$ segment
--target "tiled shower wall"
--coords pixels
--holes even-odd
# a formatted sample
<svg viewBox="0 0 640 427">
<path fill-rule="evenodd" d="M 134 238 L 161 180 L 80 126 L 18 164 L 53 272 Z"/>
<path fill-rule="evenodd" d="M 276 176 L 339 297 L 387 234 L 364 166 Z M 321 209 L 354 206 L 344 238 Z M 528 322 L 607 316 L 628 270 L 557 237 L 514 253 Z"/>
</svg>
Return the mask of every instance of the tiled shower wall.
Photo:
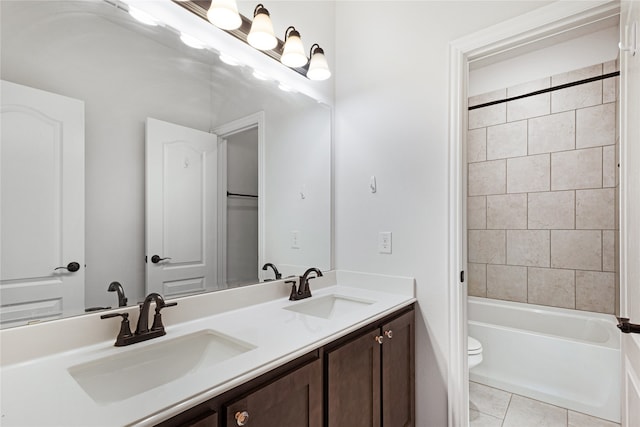
<svg viewBox="0 0 640 427">
<path fill-rule="evenodd" d="M 468 230 L 468 287 L 469 295 L 614 314 L 616 304 L 618 223 L 617 123 L 617 76 L 601 80 L 469 111 L 467 148 L 468 178 L 467 226 Z M 470 98 L 469 107 L 617 71 L 617 62 L 613 61 Z"/>
</svg>

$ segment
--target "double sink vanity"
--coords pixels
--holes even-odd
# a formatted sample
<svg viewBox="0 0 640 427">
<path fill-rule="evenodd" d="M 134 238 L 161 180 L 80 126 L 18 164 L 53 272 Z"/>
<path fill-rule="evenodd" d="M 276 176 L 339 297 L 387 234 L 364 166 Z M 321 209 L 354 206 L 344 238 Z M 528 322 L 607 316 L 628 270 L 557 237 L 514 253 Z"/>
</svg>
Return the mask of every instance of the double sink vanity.
<svg viewBox="0 0 640 427">
<path fill-rule="evenodd" d="M 0 331 L 2 344 L 1 380 L 2 384 L 1 419 L 2 426 L 35 425 L 89 426 L 93 425 L 296 426 L 406 425 L 413 420 L 414 296 L 414 279 L 331 270 L 310 282 L 312 296 L 299 301 L 290 301 L 291 284 L 282 279 L 230 290 L 176 299 L 178 305 L 161 311 L 166 335 L 124 346 L 114 346 L 123 319 L 101 319 L 99 313 Z M 108 312 L 126 314 L 134 325 L 140 311 L 136 306 Z"/>
</svg>

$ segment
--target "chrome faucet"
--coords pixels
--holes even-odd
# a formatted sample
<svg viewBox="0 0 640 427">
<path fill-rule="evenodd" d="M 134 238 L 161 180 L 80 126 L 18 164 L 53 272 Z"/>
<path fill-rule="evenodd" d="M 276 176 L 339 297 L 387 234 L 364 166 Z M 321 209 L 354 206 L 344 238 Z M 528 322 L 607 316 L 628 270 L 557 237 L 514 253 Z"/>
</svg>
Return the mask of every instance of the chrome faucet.
<svg viewBox="0 0 640 427">
<path fill-rule="evenodd" d="M 127 304 L 128 299 L 126 297 L 122 286 L 119 282 L 115 281 L 109 284 L 108 291 L 111 292 L 117 292 L 118 302 L 118 306 L 121 307 L 125 307 Z"/>
<path fill-rule="evenodd" d="M 140 313 L 135 333 L 132 333 L 129 326 L 128 313 L 111 313 L 100 316 L 102 319 L 111 318 L 119 316 L 122 317 L 121 329 L 116 339 L 115 346 L 125 346 L 162 336 L 166 334 L 162 321 L 160 311 L 166 307 L 176 306 L 178 302 L 166 303 L 161 295 L 157 293 L 151 293 L 146 297 L 144 301 L 140 306 Z M 155 311 L 153 323 L 150 330 L 148 326 L 149 309 L 152 302 L 155 302 Z"/>
<path fill-rule="evenodd" d="M 289 299 L 295 301 L 311 297 L 311 292 L 309 286 L 309 280 L 315 278 L 323 276 L 322 272 L 317 268 L 308 268 L 305 272 L 299 279 L 298 289 L 296 291 L 295 281 L 288 281 L 284 283 L 293 283 L 292 290 Z M 315 273 L 315 277 L 309 277 L 310 273 Z"/>
<path fill-rule="evenodd" d="M 267 263 L 263 265 L 262 270 L 266 271 L 269 267 L 272 269 L 275 275 L 275 280 L 279 280 L 282 278 L 282 274 L 281 274 L 273 263 Z M 269 281 L 273 279 L 265 279 L 265 281 Z"/>
</svg>

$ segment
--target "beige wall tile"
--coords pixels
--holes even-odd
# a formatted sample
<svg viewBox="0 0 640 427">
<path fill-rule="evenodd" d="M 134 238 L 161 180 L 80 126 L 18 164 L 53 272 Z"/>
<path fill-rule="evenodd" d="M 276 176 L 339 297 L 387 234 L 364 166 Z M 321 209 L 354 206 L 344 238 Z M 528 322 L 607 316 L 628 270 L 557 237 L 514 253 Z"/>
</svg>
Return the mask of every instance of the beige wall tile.
<svg viewBox="0 0 640 427">
<path fill-rule="evenodd" d="M 536 304 L 574 309 L 575 307 L 575 270 L 568 270 L 528 267 L 528 303 Z"/>
<path fill-rule="evenodd" d="M 582 190 L 576 190 L 576 229 L 608 229 L 610 230 L 615 228 L 615 208 L 614 204 L 615 200 L 613 187 L 608 189 Z"/>
<path fill-rule="evenodd" d="M 506 99 L 507 95 L 507 89 L 500 89 L 495 91 L 494 91 L 469 97 L 468 102 L 468 106 L 471 107 L 490 102 L 498 100 L 502 100 Z"/>
<path fill-rule="evenodd" d="M 602 148 L 592 148 L 563 152 L 551 153 L 551 190 L 562 190 L 592 188 L 600 188 L 602 185 Z"/>
<path fill-rule="evenodd" d="M 509 159 L 507 161 L 507 193 L 518 193 L 544 191 L 549 191 L 550 187 L 550 159 L 548 154 L 540 155 Z"/>
<path fill-rule="evenodd" d="M 504 264 L 506 260 L 505 230 L 468 230 L 468 261 L 474 263 L 487 263 Z"/>
<path fill-rule="evenodd" d="M 486 154 L 488 160 L 507 158 L 527 155 L 527 120 L 493 126 L 487 128 Z"/>
<path fill-rule="evenodd" d="M 486 229 L 486 196 L 477 196 L 473 197 L 467 197 L 467 229 Z"/>
<path fill-rule="evenodd" d="M 614 296 L 615 282 L 614 273 L 604 272 L 580 271 L 576 271 L 576 309 L 590 311 L 614 314 L 615 294 Z"/>
<path fill-rule="evenodd" d="M 550 235 L 548 230 L 507 230 L 507 264 L 512 265 L 546 267 L 550 267 Z"/>
<path fill-rule="evenodd" d="M 602 230 L 602 241 L 603 271 L 614 272 L 616 271 L 615 248 L 615 230 Z"/>
<path fill-rule="evenodd" d="M 468 131 L 467 136 L 467 162 L 471 163 L 473 162 L 486 161 L 486 128 L 481 128 L 477 129 Z"/>
<path fill-rule="evenodd" d="M 487 218 L 487 229 L 527 229 L 527 194 L 509 194 L 507 195 L 499 195 L 487 196 L 487 208 L 486 212 Z"/>
<path fill-rule="evenodd" d="M 576 110 L 576 148 L 585 148 L 609 145 L 615 144 L 616 111 L 614 103 L 609 103 L 587 108 Z"/>
<path fill-rule="evenodd" d="M 555 86 L 578 81 L 581 80 L 602 75 L 603 69 L 602 64 L 596 64 L 594 65 L 575 70 L 563 73 L 552 76 L 552 86 Z"/>
<path fill-rule="evenodd" d="M 612 60 L 603 63 L 603 74 L 613 73 L 611 72 L 619 71 L 619 68 L 616 60 Z"/>
<path fill-rule="evenodd" d="M 546 93 L 507 102 L 507 121 L 509 122 L 545 115 L 550 113 L 550 93 Z M 538 90 L 545 89 L 550 87 L 550 77 L 523 84 L 507 89 L 507 98 L 513 97 L 530 93 Z"/>
<path fill-rule="evenodd" d="M 468 111 L 468 128 L 473 129 L 495 125 L 507 122 L 506 121 L 506 103 L 501 103 Z"/>
<path fill-rule="evenodd" d="M 560 191 L 554 192 L 528 193 L 528 229 L 571 229 L 575 228 L 575 195 L 574 191 Z"/>
<path fill-rule="evenodd" d="M 472 296 L 482 297 L 486 297 L 486 264 L 468 263 L 468 294 Z"/>
<path fill-rule="evenodd" d="M 618 97 L 619 77 L 612 77 L 602 80 L 603 88 L 603 103 L 613 102 L 617 101 Z"/>
<path fill-rule="evenodd" d="M 545 93 L 532 96 L 507 102 L 507 122 L 511 122 L 550 114 L 551 97 L 551 93 Z"/>
<path fill-rule="evenodd" d="M 551 268 L 558 268 L 587 270 L 593 270 L 600 271 L 602 267 L 602 253 L 601 230 L 551 230 Z"/>
<path fill-rule="evenodd" d="M 554 113 L 582 108 L 597 105 L 602 103 L 602 80 L 569 87 L 551 92 L 551 112 Z"/>
<path fill-rule="evenodd" d="M 526 267 L 488 264 L 487 267 L 487 297 L 511 301 L 526 302 L 527 298 L 527 271 Z"/>
<path fill-rule="evenodd" d="M 616 185 L 617 172 L 616 151 L 616 145 L 603 147 L 603 187 L 615 187 Z"/>
<path fill-rule="evenodd" d="M 528 94 L 532 92 L 540 90 L 549 88 L 551 85 L 551 78 L 549 77 L 544 78 L 517 85 L 509 88 L 507 88 L 507 98 Z"/>
<path fill-rule="evenodd" d="M 618 77 L 606 78 L 608 79 L 603 80 L 603 103 L 612 102 L 617 101 L 618 83 L 619 85 Z M 608 74 L 613 72 L 618 71 L 617 61 L 614 60 L 603 63 L 603 74 Z"/>
<path fill-rule="evenodd" d="M 602 103 L 602 81 L 597 81 L 590 83 L 584 84 L 552 92 L 551 103 L 551 109 L 553 113 L 596 105 Z M 592 77 L 602 75 L 602 63 L 577 70 L 552 76 L 552 86 L 573 82 Z"/>
<path fill-rule="evenodd" d="M 490 194 L 502 194 L 506 192 L 506 160 L 496 160 L 487 162 L 473 163 L 468 165 L 468 192 L 469 196 L 485 195 Z"/>
<path fill-rule="evenodd" d="M 571 150 L 575 148 L 575 135 L 576 127 L 574 110 L 562 113 L 555 114 L 534 118 L 529 120 L 528 135 L 528 151 L 529 155 L 542 153 Z"/>
</svg>

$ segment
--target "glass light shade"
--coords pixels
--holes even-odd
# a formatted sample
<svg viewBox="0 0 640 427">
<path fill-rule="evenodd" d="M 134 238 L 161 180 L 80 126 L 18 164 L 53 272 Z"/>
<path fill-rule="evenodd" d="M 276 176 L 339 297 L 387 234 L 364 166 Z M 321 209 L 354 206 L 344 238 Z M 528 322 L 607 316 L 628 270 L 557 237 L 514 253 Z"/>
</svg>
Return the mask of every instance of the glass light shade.
<svg viewBox="0 0 640 427">
<path fill-rule="evenodd" d="M 310 60 L 309 68 L 307 72 L 307 77 L 311 80 L 326 80 L 331 76 L 331 72 L 322 49 L 319 48 L 314 51 Z"/>
<path fill-rule="evenodd" d="M 242 22 L 241 18 L 238 12 L 237 4 L 235 0 L 213 0 L 207 13 L 207 17 L 210 22 L 219 28 L 226 30 L 233 30 L 238 28 L 241 26 Z"/>
<path fill-rule="evenodd" d="M 254 18 L 251 27 L 250 32 L 247 37 L 247 40 L 250 45 L 259 50 L 269 50 L 275 48 L 277 45 L 277 40 L 275 36 L 271 20 L 268 14 L 263 12 L 258 12 Z"/>
<path fill-rule="evenodd" d="M 281 58 L 281 62 L 285 65 L 289 67 L 295 68 L 304 66 L 308 61 L 304 47 L 298 32 L 293 30 L 286 38 Z"/>
</svg>

